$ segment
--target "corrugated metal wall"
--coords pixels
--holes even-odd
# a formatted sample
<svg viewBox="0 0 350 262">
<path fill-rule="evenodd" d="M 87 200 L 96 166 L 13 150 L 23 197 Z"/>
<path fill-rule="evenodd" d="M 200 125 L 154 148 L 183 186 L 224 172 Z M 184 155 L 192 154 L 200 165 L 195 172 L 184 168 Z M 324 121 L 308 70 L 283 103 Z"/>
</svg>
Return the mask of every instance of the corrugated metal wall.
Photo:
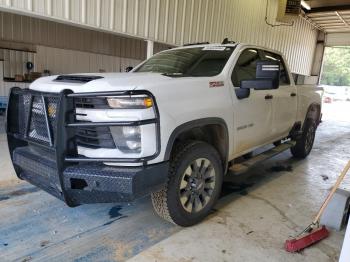
<svg viewBox="0 0 350 262">
<path fill-rule="evenodd" d="M 266 3 L 269 2 L 268 19 L 272 24 L 276 18 L 278 0 L 73 0 L 0 0 L 0 7 L 17 12 L 22 12 L 98 29 L 124 34 L 171 44 L 180 45 L 184 43 L 208 40 L 212 42 L 218 42 L 227 36 L 233 40 L 266 46 L 284 52 L 294 72 L 302 74 L 309 74 L 311 69 L 317 33 L 307 22 L 298 17 L 293 27 L 271 27 L 264 23 Z"/>
<path fill-rule="evenodd" d="M 350 33 L 346 32 L 342 33 L 332 33 L 326 34 L 325 41 L 326 46 L 349 46 L 350 44 Z"/>
<path fill-rule="evenodd" d="M 3 77 L 8 78 L 14 78 L 16 74 L 19 74 L 24 75 L 27 71 L 26 66 L 26 62 L 33 62 L 35 65 L 35 53 L 31 52 L 22 51 L 6 49 L 1 49 L 0 47 L 0 60 L 4 61 L 3 73 Z"/>
<path fill-rule="evenodd" d="M 4 12 L 0 12 L 0 47 L 1 41 L 23 43 L 47 46 L 64 49 L 75 50 L 94 53 L 142 60 L 146 58 L 146 45 L 145 41 L 138 39 L 113 35 L 110 33 L 101 32 L 64 24 L 26 16 L 13 14 Z M 21 1 L 12 1 L 16 3 Z"/>
<path fill-rule="evenodd" d="M 27 71 L 25 63 L 29 61 L 34 63 L 34 68 L 32 71 L 42 72 L 47 69 L 53 74 L 93 72 L 123 72 L 129 66 L 136 66 L 143 60 L 137 59 L 127 58 L 112 56 L 80 51 L 56 48 L 44 46 L 37 46 L 37 52 L 30 52 L 7 49 L 0 49 L 0 61 L 4 60 L 3 77 L 8 78 L 14 78 L 16 74 L 24 75 Z"/>
<path fill-rule="evenodd" d="M 120 72 L 125 70 L 129 66 L 135 66 L 141 62 L 142 60 L 112 56 L 98 54 L 73 50 L 62 49 L 43 46 L 38 46 L 36 56 L 36 71 L 42 72 L 46 69 L 50 70 L 52 74 L 95 72 Z"/>
<path fill-rule="evenodd" d="M 16 74 L 24 75 L 27 71 L 25 65 L 29 61 L 34 62 L 34 71 L 42 72 L 46 69 L 50 70 L 52 74 L 72 73 L 81 72 L 97 72 L 101 71 L 112 72 L 117 72 L 124 71 L 127 66 L 135 66 L 146 58 L 146 43 L 142 40 L 117 36 L 110 33 L 104 33 L 36 18 L 4 12 L 0 12 L 0 60 L 4 61 L 4 67 L 3 72 L 5 78 L 14 78 Z M 159 43 L 156 47 L 161 50 L 167 47 Z"/>
</svg>

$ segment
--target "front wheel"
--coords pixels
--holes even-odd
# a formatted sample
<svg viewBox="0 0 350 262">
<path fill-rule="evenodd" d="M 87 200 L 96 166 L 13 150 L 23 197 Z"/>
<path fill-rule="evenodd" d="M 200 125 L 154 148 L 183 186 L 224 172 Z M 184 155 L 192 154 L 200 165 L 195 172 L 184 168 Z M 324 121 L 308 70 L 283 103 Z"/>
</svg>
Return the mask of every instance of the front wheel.
<svg viewBox="0 0 350 262">
<path fill-rule="evenodd" d="M 294 157 L 299 158 L 306 158 L 309 154 L 310 153 L 313 146 L 317 126 L 315 120 L 311 119 L 307 119 L 304 126 L 302 136 L 296 141 L 296 145 L 295 146 L 291 148 L 291 152 Z"/>
<path fill-rule="evenodd" d="M 208 215 L 218 199 L 221 189 L 223 178 L 223 171 L 221 159 L 216 149 L 207 143 L 194 141 L 196 142 L 188 142 L 182 145 L 178 146 L 170 161 L 169 178 L 167 183 L 161 190 L 152 193 L 151 197 L 154 208 L 158 215 L 172 223 L 182 226 L 191 226 L 203 220 Z"/>
</svg>

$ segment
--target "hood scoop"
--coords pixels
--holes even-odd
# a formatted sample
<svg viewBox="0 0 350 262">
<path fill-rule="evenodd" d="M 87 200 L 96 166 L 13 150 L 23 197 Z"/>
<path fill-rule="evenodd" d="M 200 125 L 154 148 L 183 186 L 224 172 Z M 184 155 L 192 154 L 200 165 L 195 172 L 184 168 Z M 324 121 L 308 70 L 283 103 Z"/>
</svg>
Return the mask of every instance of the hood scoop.
<svg viewBox="0 0 350 262">
<path fill-rule="evenodd" d="M 94 80 L 100 79 L 104 78 L 101 76 L 96 76 L 78 75 L 61 75 L 54 79 L 55 82 L 78 83 L 87 83 Z"/>
</svg>

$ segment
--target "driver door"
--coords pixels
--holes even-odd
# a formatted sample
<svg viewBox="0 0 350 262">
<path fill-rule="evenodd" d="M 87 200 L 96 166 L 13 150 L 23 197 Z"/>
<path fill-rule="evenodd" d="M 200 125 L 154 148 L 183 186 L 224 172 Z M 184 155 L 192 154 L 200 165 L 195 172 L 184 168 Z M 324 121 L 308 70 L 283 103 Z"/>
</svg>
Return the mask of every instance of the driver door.
<svg viewBox="0 0 350 262">
<path fill-rule="evenodd" d="M 236 93 L 240 87 L 241 80 L 254 80 L 256 76 L 257 61 L 262 60 L 260 49 L 249 48 L 242 50 L 232 72 L 232 76 L 231 76 L 233 88 L 232 88 L 234 115 L 234 155 L 238 155 L 246 153 L 268 142 L 272 139 L 271 130 L 272 132 L 272 121 L 273 117 L 270 90 L 258 90 L 250 89 L 250 95 L 245 98 L 239 99 L 236 94 Z"/>
</svg>

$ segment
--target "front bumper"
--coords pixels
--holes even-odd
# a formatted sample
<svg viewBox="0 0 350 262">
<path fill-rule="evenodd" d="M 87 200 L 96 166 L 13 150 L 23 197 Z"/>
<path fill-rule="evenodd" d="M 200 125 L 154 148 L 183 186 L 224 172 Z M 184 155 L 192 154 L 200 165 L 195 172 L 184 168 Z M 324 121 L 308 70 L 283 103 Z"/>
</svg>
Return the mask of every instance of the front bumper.
<svg viewBox="0 0 350 262">
<path fill-rule="evenodd" d="M 75 206 L 80 204 L 118 202 L 130 202 L 147 195 L 151 192 L 160 188 L 166 181 L 168 169 L 168 163 L 164 162 L 159 164 L 142 167 L 115 167 L 103 165 L 102 163 L 84 163 L 67 167 L 63 171 L 63 186 L 61 186 L 59 179 L 59 172 L 56 166 L 55 160 L 52 155 L 44 150 L 34 146 L 17 147 L 13 153 L 13 163 L 19 177 L 42 189 L 60 199 L 67 202 L 68 205 Z M 65 196 L 62 192 L 64 188 Z"/>
<path fill-rule="evenodd" d="M 165 162 L 149 166 L 148 161 L 155 158 L 159 153 L 159 141 L 157 151 L 153 156 L 139 159 L 87 158 L 78 155 L 75 139 L 75 128 L 81 126 L 92 126 L 127 125 L 131 126 L 152 123 L 157 124 L 157 136 L 159 140 L 159 117 L 158 110 L 155 103 L 156 118 L 144 121 L 116 123 L 93 123 L 89 122 L 83 123 L 76 121 L 74 102 L 76 96 L 94 96 L 94 93 L 82 94 L 73 94 L 69 91 L 64 91 L 59 94 L 44 93 L 13 88 L 10 95 L 7 113 L 7 122 L 6 127 L 10 152 L 17 176 L 46 191 L 56 197 L 64 201 L 70 206 L 88 203 L 129 202 L 147 195 L 151 192 L 160 188 L 166 181 L 169 163 Z M 103 165 L 104 162 L 123 163 L 143 163 L 136 167 L 119 167 Z M 56 104 L 55 118 L 49 108 Z M 112 94 L 125 96 L 126 92 Z M 32 106 L 34 100 L 37 107 Z M 33 133 L 33 127 L 38 131 Z"/>
</svg>

